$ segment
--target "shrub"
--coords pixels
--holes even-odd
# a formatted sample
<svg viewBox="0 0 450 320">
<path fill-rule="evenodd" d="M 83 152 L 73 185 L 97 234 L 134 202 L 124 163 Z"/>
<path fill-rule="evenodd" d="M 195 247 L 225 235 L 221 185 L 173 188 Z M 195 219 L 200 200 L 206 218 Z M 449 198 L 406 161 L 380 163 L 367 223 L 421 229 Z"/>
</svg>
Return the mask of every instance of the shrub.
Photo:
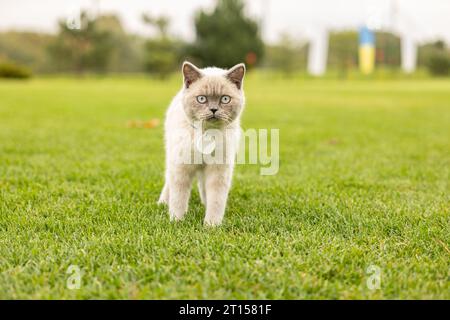
<svg viewBox="0 0 450 320">
<path fill-rule="evenodd" d="M 431 52 L 427 60 L 426 64 L 431 74 L 435 76 L 446 76 L 450 74 L 450 53 L 446 51 L 442 50 L 437 51 L 437 50 L 432 53 Z"/>
<path fill-rule="evenodd" d="M 6 78 L 25 79 L 31 77 L 31 72 L 26 68 L 22 66 L 17 65 L 13 63 L 7 62 L 0 62 L 0 78 Z"/>
</svg>

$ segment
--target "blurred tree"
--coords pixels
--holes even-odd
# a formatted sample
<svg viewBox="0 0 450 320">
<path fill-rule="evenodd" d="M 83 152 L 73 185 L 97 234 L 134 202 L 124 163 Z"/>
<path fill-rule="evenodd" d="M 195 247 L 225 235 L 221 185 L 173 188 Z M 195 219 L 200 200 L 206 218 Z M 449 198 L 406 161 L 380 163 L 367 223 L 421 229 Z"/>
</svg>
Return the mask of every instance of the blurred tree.
<svg viewBox="0 0 450 320">
<path fill-rule="evenodd" d="M 432 75 L 441 76 L 445 76 L 450 74 L 450 51 L 446 47 L 444 41 L 439 40 L 434 42 L 425 44 L 419 47 L 418 64 L 425 67 L 429 70 Z"/>
<path fill-rule="evenodd" d="M 9 32 L 4 32 L 0 33 L 0 60 L 11 61 L 16 64 L 23 65 L 36 72 L 47 72 L 52 71 L 52 66 L 50 62 L 47 58 L 47 53 L 46 48 L 53 39 L 52 35 L 29 32 L 23 32 L 11 31 Z"/>
<path fill-rule="evenodd" d="M 431 74 L 435 76 L 448 76 L 450 73 L 450 53 L 443 50 L 439 51 L 437 51 L 430 55 L 427 62 L 427 66 Z"/>
<path fill-rule="evenodd" d="M 145 69 L 150 73 L 156 75 L 161 78 L 166 78 L 167 76 L 178 68 L 181 59 L 182 43 L 170 36 L 168 30 L 170 23 L 169 18 L 165 16 L 153 17 L 145 13 L 142 18 L 145 23 L 153 27 L 157 34 L 152 38 L 147 40 L 144 45 L 145 49 L 144 60 Z"/>
<path fill-rule="evenodd" d="M 331 69 L 337 69 L 341 77 L 346 77 L 349 71 L 358 67 L 358 49 L 359 45 L 358 34 L 356 31 L 343 31 L 341 32 L 334 32 L 330 34 L 329 46 L 328 63 Z M 377 32 L 375 36 L 376 38 L 376 62 L 377 66 L 383 65 L 387 67 L 398 68 L 400 65 L 400 38 L 393 34 L 386 32 Z"/>
<path fill-rule="evenodd" d="M 198 12 L 195 19 L 196 37 L 195 41 L 188 51 L 190 55 L 202 65 L 209 65 L 221 67 L 230 67 L 237 63 L 245 61 L 249 67 L 261 60 L 263 55 L 264 47 L 263 42 L 260 37 L 258 23 L 246 16 L 244 12 L 244 3 L 240 0 L 218 0 L 214 11 L 210 13 L 203 11 Z"/>
<path fill-rule="evenodd" d="M 377 32 L 375 36 L 376 40 L 376 62 L 377 66 L 381 66 L 380 65 L 391 68 L 398 68 L 400 65 L 401 54 L 400 43 L 400 38 L 392 33 L 384 32 Z"/>
<path fill-rule="evenodd" d="M 108 32 L 111 38 L 111 42 L 114 44 L 109 63 L 108 71 L 113 72 L 137 72 L 142 71 L 143 61 L 143 54 L 144 38 L 126 33 L 119 18 L 115 15 L 103 15 L 96 18 L 96 23 L 98 31 L 103 32 Z"/>
<path fill-rule="evenodd" d="M 142 18 L 144 23 L 153 26 L 157 29 L 158 35 L 161 38 L 167 38 L 168 36 L 168 30 L 170 23 L 170 19 L 166 16 L 163 15 L 158 17 L 153 17 L 148 14 L 143 14 Z"/>
<path fill-rule="evenodd" d="M 66 57 L 59 52 L 60 59 L 55 59 L 56 52 L 49 53 L 55 49 L 56 42 L 60 41 L 58 51 L 62 50 L 61 45 L 61 33 L 54 35 L 41 33 L 23 32 L 0 32 L 0 60 L 7 60 L 19 65 L 23 65 L 37 73 L 49 73 L 57 71 L 75 71 L 73 65 L 73 60 L 65 61 Z M 121 23 L 117 16 L 113 15 L 103 15 L 95 18 L 95 22 L 97 31 L 108 34 L 111 47 L 111 55 L 108 62 L 103 71 L 114 72 L 141 72 L 143 68 L 143 48 L 145 39 L 135 35 L 127 34 L 123 28 Z M 89 67 L 87 71 L 97 71 L 95 68 Z M 68 41 L 67 36 L 64 41 Z M 76 42 L 71 45 L 76 46 Z"/>
<path fill-rule="evenodd" d="M 102 72 L 106 71 L 112 56 L 114 48 L 112 33 L 106 30 L 101 30 L 98 26 L 98 20 L 90 18 L 86 12 L 82 12 L 80 16 L 80 23 L 78 27 L 74 28 L 65 21 L 60 21 L 59 26 L 59 32 L 55 40 L 49 46 L 48 50 L 52 59 L 60 71 L 72 71 L 78 73 L 82 73 L 87 71 Z"/>
<path fill-rule="evenodd" d="M 348 71 L 356 67 L 358 63 L 358 36 L 357 32 L 351 31 L 346 31 L 342 32 L 335 32 L 330 34 L 329 43 L 329 47 L 328 64 L 331 68 L 338 69 L 340 76 L 345 77 L 347 76 Z"/>
<path fill-rule="evenodd" d="M 263 64 L 264 67 L 280 70 L 284 75 L 288 76 L 300 70 L 304 70 L 306 68 L 307 56 L 307 46 L 299 44 L 292 40 L 290 36 L 286 34 L 282 34 L 279 42 L 273 45 L 267 45 L 265 48 L 265 54 Z"/>
<path fill-rule="evenodd" d="M 419 65 L 427 67 L 431 74 L 435 76 L 446 76 L 450 74 L 450 51 L 446 47 L 444 42 L 439 40 L 434 42 L 423 45 L 419 48 L 419 52 L 418 59 Z"/>
</svg>

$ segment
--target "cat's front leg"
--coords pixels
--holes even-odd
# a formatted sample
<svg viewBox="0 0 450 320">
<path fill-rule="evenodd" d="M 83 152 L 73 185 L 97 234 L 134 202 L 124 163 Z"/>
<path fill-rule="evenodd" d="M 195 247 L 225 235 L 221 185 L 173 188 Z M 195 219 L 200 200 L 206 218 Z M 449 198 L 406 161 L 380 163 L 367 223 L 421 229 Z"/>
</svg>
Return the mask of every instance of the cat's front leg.
<svg viewBox="0 0 450 320">
<path fill-rule="evenodd" d="M 168 205 L 169 201 L 169 189 L 168 184 L 169 183 L 165 182 L 164 186 L 161 192 L 159 199 L 157 203 L 160 205 L 165 204 L 163 205 Z"/>
<path fill-rule="evenodd" d="M 206 196 L 205 183 L 204 174 L 200 169 L 198 173 L 197 172 L 198 185 L 198 189 L 201 202 L 204 205 L 206 205 Z"/>
<path fill-rule="evenodd" d="M 232 173 L 233 169 L 231 165 L 225 164 L 219 165 L 210 165 L 206 166 L 204 174 L 205 174 L 206 204 L 206 213 L 204 223 L 208 226 L 217 226 L 221 224 L 224 216 L 228 193 L 231 185 Z"/>
<path fill-rule="evenodd" d="M 169 172 L 169 178 L 168 185 L 170 194 L 169 199 L 169 211 L 170 219 L 176 221 L 181 220 L 184 216 L 187 210 L 191 187 L 193 178 L 195 173 L 193 169 L 190 165 L 176 165 L 171 168 Z"/>
</svg>

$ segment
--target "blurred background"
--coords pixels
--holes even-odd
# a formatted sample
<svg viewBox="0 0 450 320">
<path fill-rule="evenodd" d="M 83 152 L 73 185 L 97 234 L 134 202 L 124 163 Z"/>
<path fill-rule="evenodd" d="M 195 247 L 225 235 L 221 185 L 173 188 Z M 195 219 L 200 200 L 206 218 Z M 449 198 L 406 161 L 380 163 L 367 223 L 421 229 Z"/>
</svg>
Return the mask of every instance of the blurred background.
<svg viewBox="0 0 450 320">
<path fill-rule="evenodd" d="M 158 0 L 0 0 L 0 299 L 94 299 L 230 299 L 449 299 L 450 207 L 450 0 Z M 182 85 L 181 64 L 185 58 L 201 66 L 229 67 L 244 60 L 249 70 L 245 82 L 246 108 L 241 122 L 244 129 L 279 129 L 279 142 L 268 130 L 269 143 L 259 143 L 258 164 L 236 165 L 224 226 L 220 232 L 203 232 L 204 209 L 195 189 L 185 223 L 170 224 L 166 208 L 156 205 L 164 180 L 163 116 L 172 97 Z M 83 276 L 80 290 L 68 290 L 66 279 L 72 266 L 80 266 Z M 279 172 L 273 176 L 260 176 L 260 169 L 267 166 L 265 151 L 273 161 L 279 153 Z M 374 290 L 367 283 L 374 275 L 372 267 L 380 268 L 381 287 Z M 259 130 L 258 142 L 266 138 Z"/>
<path fill-rule="evenodd" d="M 115 0 L 73 0 L 69 1 L 47 0 L 40 1 L 18 0 L 0 0 L 0 78 L 25 78 L 35 75 L 58 74 L 110 74 L 143 73 L 163 79 L 179 69 L 182 60 L 189 59 L 201 66 L 213 65 L 221 67 L 229 67 L 244 60 L 250 69 L 254 68 L 288 77 L 293 75 L 347 78 L 363 76 L 367 77 L 407 75 L 430 76 L 449 76 L 450 64 L 450 2 L 446 0 L 338 0 L 295 1 L 289 0 L 232 0 L 158 1 L 131 0 L 126 2 Z"/>
</svg>

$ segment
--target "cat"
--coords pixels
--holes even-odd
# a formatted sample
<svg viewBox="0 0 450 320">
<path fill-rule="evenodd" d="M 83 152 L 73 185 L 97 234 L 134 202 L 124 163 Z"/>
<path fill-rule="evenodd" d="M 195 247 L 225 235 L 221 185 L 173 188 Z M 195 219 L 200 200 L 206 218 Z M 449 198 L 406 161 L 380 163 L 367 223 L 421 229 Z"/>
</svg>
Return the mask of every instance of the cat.
<svg viewBox="0 0 450 320">
<path fill-rule="evenodd" d="M 221 224 L 223 219 L 234 167 L 234 158 L 238 151 L 241 130 L 240 125 L 240 117 L 245 104 L 245 97 L 243 87 L 243 82 L 246 69 L 243 63 L 238 64 L 228 70 L 214 67 L 200 69 L 193 64 L 186 61 L 182 65 L 183 87 L 173 99 L 166 113 L 165 126 L 165 140 L 166 156 L 165 183 L 159 199 L 158 204 L 168 204 L 170 220 L 175 221 L 182 220 L 187 211 L 191 187 L 195 176 L 198 181 L 198 188 L 201 202 L 205 205 L 206 209 L 204 224 L 208 226 L 217 226 Z M 198 130 L 214 133 L 213 150 L 205 151 L 199 146 L 199 136 L 203 144 L 205 135 L 197 135 Z M 223 154 L 223 159 L 209 161 L 204 156 L 209 154 L 214 155 Z M 201 161 L 192 161 L 192 157 L 196 159 Z"/>
</svg>

